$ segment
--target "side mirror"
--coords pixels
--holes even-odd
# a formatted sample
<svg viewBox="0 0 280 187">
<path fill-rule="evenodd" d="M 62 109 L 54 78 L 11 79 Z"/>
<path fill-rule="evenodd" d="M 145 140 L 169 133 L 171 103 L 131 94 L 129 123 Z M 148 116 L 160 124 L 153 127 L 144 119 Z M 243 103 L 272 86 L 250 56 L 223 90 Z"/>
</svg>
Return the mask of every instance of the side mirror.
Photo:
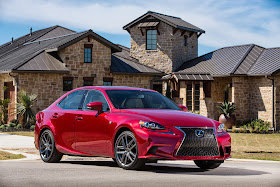
<svg viewBox="0 0 280 187">
<path fill-rule="evenodd" d="M 97 115 L 103 113 L 103 103 L 101 102 L 92 102 L 87 104 L 87 108 L 91 110 L 96 110 L 97 112 L 98 110 Z"/>
<path fill-rule="evenodd" d="M 185 106 L 181 105 L 178 106 L 180 107 L 182 111 L 187 112 L 188 110 L 189 109 Z"/>
</svg>

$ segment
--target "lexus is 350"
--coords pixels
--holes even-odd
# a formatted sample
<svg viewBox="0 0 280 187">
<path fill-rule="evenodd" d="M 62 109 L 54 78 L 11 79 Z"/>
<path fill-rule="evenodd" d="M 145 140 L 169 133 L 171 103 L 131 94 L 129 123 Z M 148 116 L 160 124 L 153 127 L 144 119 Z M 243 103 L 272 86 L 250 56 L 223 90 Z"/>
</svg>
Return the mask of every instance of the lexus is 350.
<svg viewBox="0 0 280 187">
<path fill-rule="evenodd" d="M 137 169 L 145 165 L 146 162 L 154 162 L 165 159 L 172 160 L 193 160 L 198 167 L 205 169 L 212 169 L 218 167 L 226 159 L 230 157 L 231 147 L 231 140 L 230 135 L 224 130 L 224 125 L 214 120 L 192 113 L 186 112 L 186 107 L 176 104 L 156 91 L 145 89 L 126 87 L 83 87 L 71 91 L 65 94 L 46 109 L 40 112 L 36 116 L 35 139 L 35 144 L 40 153 L 41 158 L 45 162 L 59 162 L 64 154 L 79 156 L 92 156 L 111 157 L 121 167 L 125 169 Z"/>
</svg>

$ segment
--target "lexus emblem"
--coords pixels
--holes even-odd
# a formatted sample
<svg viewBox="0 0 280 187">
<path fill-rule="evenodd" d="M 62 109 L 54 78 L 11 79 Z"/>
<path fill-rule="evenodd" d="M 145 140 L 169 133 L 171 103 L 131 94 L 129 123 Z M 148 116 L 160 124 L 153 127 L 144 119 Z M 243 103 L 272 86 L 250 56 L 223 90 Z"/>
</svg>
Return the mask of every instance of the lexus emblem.
<svg viewBox="0 0 280 187">
<path fill-rule="evenodd" d="M 202 130 L 195 130 L 195 135 L 200 138 L 204 137 L 204 131 Z"/>
</svg>

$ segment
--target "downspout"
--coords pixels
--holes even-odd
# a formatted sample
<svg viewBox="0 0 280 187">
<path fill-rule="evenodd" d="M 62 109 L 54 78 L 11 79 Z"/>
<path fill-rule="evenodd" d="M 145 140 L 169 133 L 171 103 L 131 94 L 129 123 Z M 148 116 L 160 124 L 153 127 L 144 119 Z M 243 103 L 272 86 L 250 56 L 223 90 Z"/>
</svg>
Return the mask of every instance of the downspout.
<svg viewBox="0 0 280 187">
<path fill-rule="evenodd" d="M 272 116 L 273 114 L 272 118 L 272 122 L 274 130 L 275 131 L 277 130 L 275 124 L 275 79 L 270 78 L 266 75 L 265 77 L 270 80 L 272 81 L 272 90 L 273 88 L 272 93 L 272 103 L 273 101 L 272 106 Z"/>
<path fill-rule="evenodd" d="M 13 85 L 15 88 L 15 105 L 17 102 L 17 98 L 18 84 L 18 77 L 13 75 L 12 76 L 10 71 L 8 74 L 8 75 L 13 78 Z M 17 114 L 16 108 L 15 106 L 15 111 Z M 15 115 L 16 120 L 17 119 L 17 115 Z"/>
</svg>

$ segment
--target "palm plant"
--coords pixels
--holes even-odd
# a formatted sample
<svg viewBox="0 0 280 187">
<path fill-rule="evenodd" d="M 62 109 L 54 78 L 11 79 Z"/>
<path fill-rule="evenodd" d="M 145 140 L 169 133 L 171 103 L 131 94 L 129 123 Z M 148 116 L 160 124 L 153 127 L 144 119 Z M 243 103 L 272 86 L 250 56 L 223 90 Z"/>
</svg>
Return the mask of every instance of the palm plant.
<svg viewBox="0 0 280 187">
<path fill-rule="evenodd" d="M 33 103 L 36 101 L 37 95 L 33 94 L 27 94 L 26 91 L 20 91 L 18 97 L 19 103 L 17 103 L 17 113 L 18 113 L 20 118 L 21 118 L 23 123 L 22 123 L 25 128 L 29 128 L 29 127 L 34 120 L 35 120 L 35 116 L 33 112 L 31 106 L 32 108 Z"/>
</svg>

